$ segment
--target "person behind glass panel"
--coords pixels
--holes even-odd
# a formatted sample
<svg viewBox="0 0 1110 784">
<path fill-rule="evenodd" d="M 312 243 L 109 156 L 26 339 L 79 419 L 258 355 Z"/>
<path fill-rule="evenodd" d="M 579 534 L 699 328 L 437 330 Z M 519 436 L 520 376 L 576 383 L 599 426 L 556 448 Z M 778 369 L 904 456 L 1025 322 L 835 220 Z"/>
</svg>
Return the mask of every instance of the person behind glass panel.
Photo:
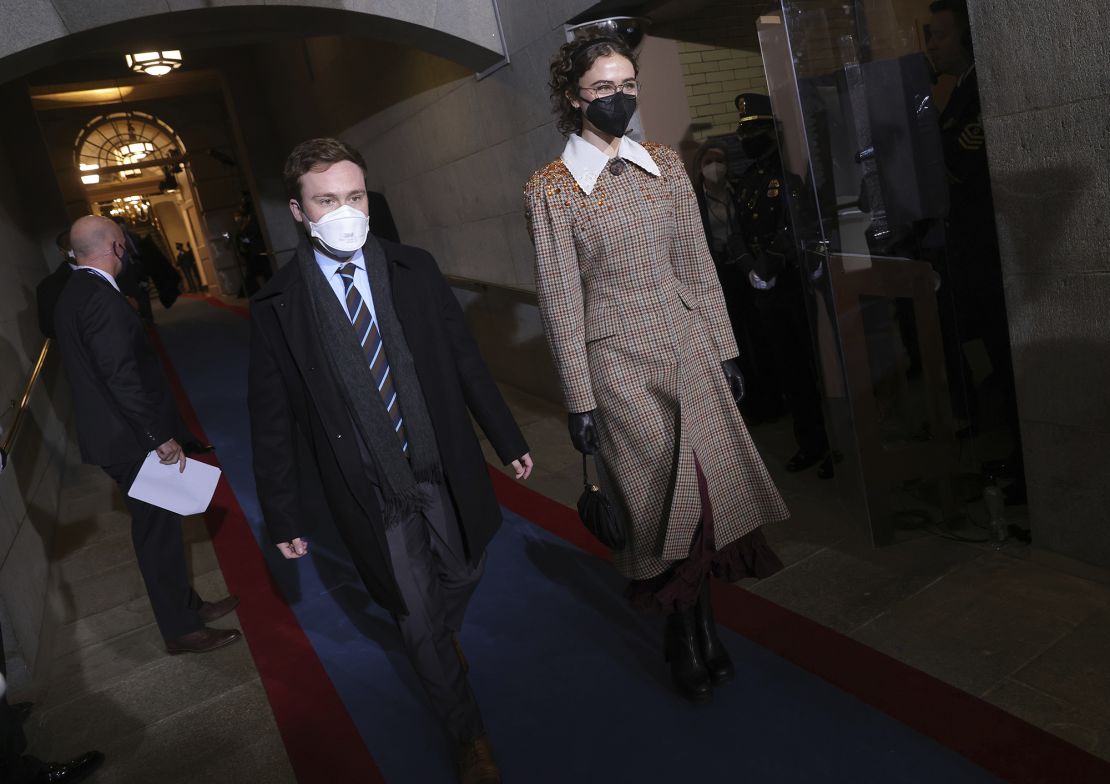
<svg viewBox="0 0 1110 784">
<path fill-rule="evenodd" d="M 1013 362 L 987 150 L 968 9 L 965 0 L 937 0 L 931 4 L 929 56 L 936 71 L 956 78 L 957 83 L 940 117 L 942 143 L 949 184 L 949 214 L 946 222 L 947 246 L 946 261 L 941 270 L 943 295 L 954 301 L 954 309 L 942 308 L 942 320 L 951 380 L 962 379 L 963 389 L 974 390 L 971 370 L 962 352 L 962 344 L 977 338 L 982 341 L 990 362 L 992 384 L 1012 446 L 1009 456 L 987 468 L 987 472 L 1013 480 L 1006 489 L 1007 501 L 1024 504 L 1026 495 Z M 956 394 L 956 410 L 970 419 L 967 435 L 976 432 L 979 412 L 986 409 L 973 390 L 966 403 Z"/>
</svg>

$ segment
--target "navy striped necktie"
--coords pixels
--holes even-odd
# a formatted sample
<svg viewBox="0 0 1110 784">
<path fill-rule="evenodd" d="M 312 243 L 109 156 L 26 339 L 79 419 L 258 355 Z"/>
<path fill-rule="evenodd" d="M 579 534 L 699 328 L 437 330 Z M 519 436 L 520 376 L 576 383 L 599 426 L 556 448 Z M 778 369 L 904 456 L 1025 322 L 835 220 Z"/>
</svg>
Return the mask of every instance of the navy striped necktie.
<svg viewBox="0 0 1110 784">
<path fill-rule="evenodd" d="M 348 314 L 367 359 L 375 384 L 401 442 L 403 452 L 407 454 L 408 444 L 398 398 L 381 336 L 377 325 L 368 307 L 354 283 L 354 276 L 357 268 L 355 264 L 349 262 L 343 265 L 337 270 L 345 286 L 345 298 Z"/>
</svg>

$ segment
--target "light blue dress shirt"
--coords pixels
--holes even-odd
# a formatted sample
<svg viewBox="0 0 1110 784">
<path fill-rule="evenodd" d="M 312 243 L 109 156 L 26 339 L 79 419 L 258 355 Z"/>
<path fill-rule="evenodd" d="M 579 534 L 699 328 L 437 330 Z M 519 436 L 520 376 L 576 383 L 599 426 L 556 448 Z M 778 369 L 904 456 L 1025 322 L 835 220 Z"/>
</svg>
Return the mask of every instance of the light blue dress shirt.
<svg viewBox="0 0 1110 784">
<path fill-rule="evenodd" d="M 350 319 L 351 315 L 347 308 L 345 284 L 339 270 L 345 263 L 354 263 L 356 267 L 354 278 L 354 285 L 368 308 L 372 319 L 376 323 L 376 312 L 366 270 L 364 257 L 361 249 L 357 251 L 347 261 L 338 261 L 314 249 L 315 258 L 338 299 L 344 312 Z"/>
</svg>

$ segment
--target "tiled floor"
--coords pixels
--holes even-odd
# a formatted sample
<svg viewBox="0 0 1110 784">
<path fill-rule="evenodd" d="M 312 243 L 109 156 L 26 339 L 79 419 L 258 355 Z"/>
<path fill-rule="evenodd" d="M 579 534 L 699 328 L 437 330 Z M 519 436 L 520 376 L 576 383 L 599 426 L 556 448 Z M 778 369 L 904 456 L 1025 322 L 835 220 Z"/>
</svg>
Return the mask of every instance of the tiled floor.
<svg viewBox="0 0 1110 784">
<path fill-rule="evenodd" d="M 1108 760 L 1110 755 L 1110 574 L 1012 542 L 1001 551 L 924 534 L 893 546 L 873 549 L 859 523 L 838 510 L 834 484 L 779 470 L 790 451 L 789 435 L 779 426 L 756 429 L 755 435 L 794 515 L 790 521 L 767 529 L 768 537 L 788 567 L 774 577 L 748 586 L 751 590 L 987 700 Z M 127 518 L 117 491 L 99 470 L 77 466 L 66 479 L 57 539 L 53 610 L 62 623 L 52 644 L 56 657 L 52 673 L 39 681 L 31 695 L 39 703 L 28 728 L 34 753 L 49 759 L 63 759 L 97 747 L 109 756 L 95 783 L 234 781 L 293 782 L 293 776 L 247 646 L 241 643 L 206 656 L 168 657 L 162 649 L 130 547 Z M 528 439 L 536 465 L 532 488 L 570 506 L 580 491 L 580 458 L 568 444 L 563 411 L 547 402 L 507 388 L 504 392 Z M 202 521 L 192 517 L 185 524 L 197 587 L 205 597 L 220 597 L 226 590 Z M 499 462 L 484 443 L 490 462 Z M 234 615 L 218 623 L 235 625 Z"/>
</svg>

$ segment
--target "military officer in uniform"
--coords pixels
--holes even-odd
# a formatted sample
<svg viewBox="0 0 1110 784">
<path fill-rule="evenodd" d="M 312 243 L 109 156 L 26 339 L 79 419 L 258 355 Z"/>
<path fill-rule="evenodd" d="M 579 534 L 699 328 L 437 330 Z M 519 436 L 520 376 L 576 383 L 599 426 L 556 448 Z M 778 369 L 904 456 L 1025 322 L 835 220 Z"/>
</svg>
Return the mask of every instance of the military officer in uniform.
<svg viewBox="0 0 1110 784">
<path fill-rule="evenodd" d="M 798 472 L 820 463 L 819 476 L 829 478 L 833 470 L 822 412 L 813 342 L 808 320 L 797 251 L 789 223 L 788 192 L 789 185 L 780 159 L 776 126 L 769 97 L 760 94 L 746 93 L 736 96 L 735 104 L 739 113 L 738 135 L 745 153 L 752 163 L 733 185 L 740 236 L 745 246 L 739 260 L 748 284 L 775 362 L 780 384 L 793 420 L 798 452 L 786 463 L 786 471 Z"/>
<path fill-rule="evenodd" d="M 739 238 L 734 190 L 735 168 L 729 165 L 729 143 L 720 138 L 713 138 L 704 143 L 695 157 L 692 180 L 708 245 L 720 283 L 733 333 L 739 349 L 737 360 L 745 380 L 745 394 L 739 408 L 749 426 L 776 421 L 786 413 L 785 399 L 779 385 L 775 362 L 753 299 L 753 292 L 745 273 L 738 261 L 745 248 Z"/>
<path fill-rule="evenodd" d="M 950 209 L 947 224 L 947 260 L 942 269 L 942 288 L 947 287 L 947 296 L 954 301 L 954 308 L 943 308 L 954 312 L 955 324 L 948 323 L 946 330 L 949 345 L 950 379 L 963 378 L 965 388 L 971 391 L 970 373 L 959 346 L 976 337 L 982 340 L 992 367 L 992 380 L 1000 396 L 1005 423 L 1016 443 L 1006 470 L 1016 481 L 1006 490 L 1009 501 L 1023 503 L 1025 494 L 1012 358 L 1002 274 L 981 107 L 966 0 L 936 0 L 930 4 L 931 18 L 928 53 L 936 72 L 957 78 L 956 86 L 940 118 L 943 151 L 949 181 Z M 974 396 L 970 395 L 970 413 L 973 417 L 978 409 Z"/>
</svg>

